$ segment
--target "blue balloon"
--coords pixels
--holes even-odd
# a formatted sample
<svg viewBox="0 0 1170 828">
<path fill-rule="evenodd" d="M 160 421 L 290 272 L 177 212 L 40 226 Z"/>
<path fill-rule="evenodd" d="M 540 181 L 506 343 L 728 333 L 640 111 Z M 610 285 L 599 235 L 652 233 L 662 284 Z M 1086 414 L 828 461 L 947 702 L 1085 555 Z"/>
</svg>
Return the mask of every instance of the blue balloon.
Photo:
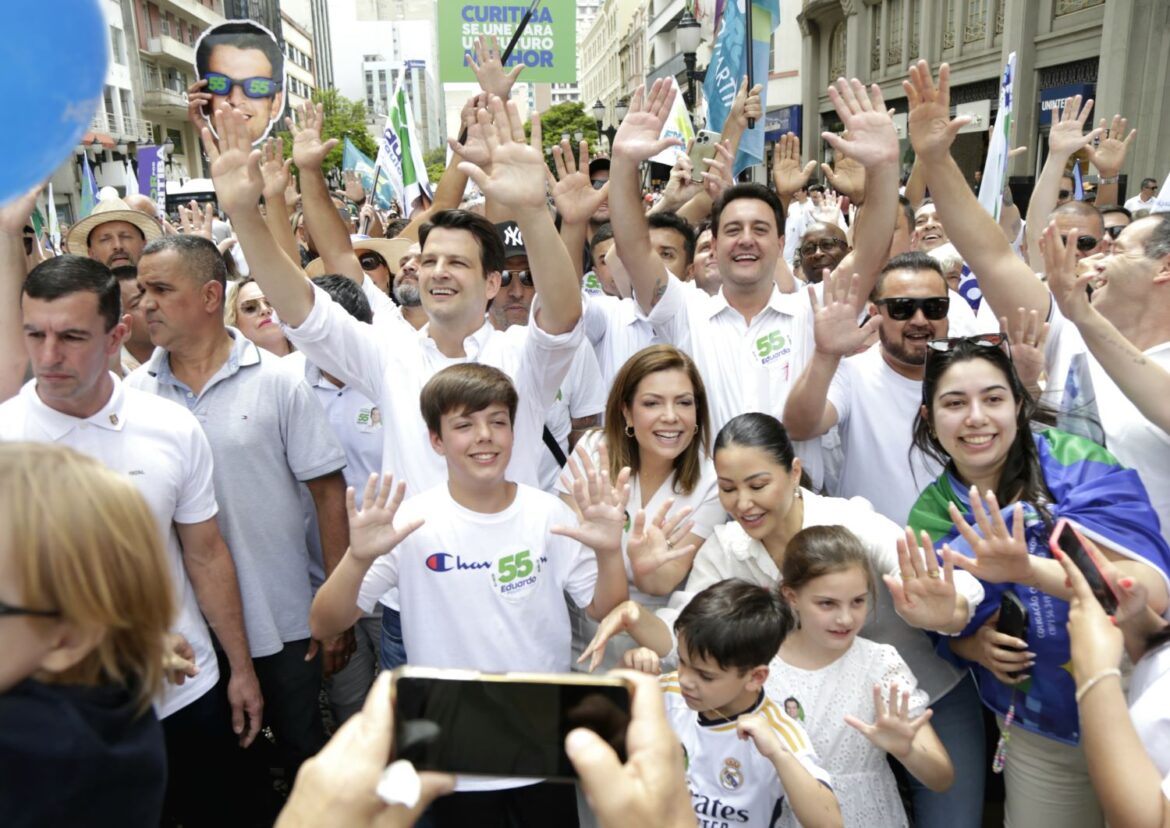
<svg viewBox="0 0 1170 828">
<path fill-rule="evenodd" d="M 109 35 L 99 0 L 43 0 L 21 5 L 19 19 L 0 27 L 0 68 L 9 80 L 3 100 L 7 113 L 7 125 L 0 133 L 0 204 L 44 181 L 75 149 L 100 105 L 108 66 Z"/>
</svg>

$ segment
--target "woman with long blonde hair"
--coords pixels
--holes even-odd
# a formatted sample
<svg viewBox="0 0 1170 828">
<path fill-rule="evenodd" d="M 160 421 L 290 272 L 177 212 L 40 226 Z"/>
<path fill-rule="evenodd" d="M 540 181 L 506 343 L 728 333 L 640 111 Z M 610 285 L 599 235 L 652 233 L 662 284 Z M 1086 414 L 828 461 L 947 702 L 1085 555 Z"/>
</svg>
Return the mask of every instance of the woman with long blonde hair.
<svg viewBox="0 0 1170 828">
<path fill-rule="evenodd" d="M 175 603 L 161 536 L 149 507 L 129 480 L 72 449 L 50 444 L 0 443 L 0 654 L 0 764 L 5 770 L 0 792 L 0 812 L 6 825 L 118 824 L 126 826 L 159 824 L 165 788 L 165 754 L 162 730 L 150 704 L 161 688 Z"/>
</svg>

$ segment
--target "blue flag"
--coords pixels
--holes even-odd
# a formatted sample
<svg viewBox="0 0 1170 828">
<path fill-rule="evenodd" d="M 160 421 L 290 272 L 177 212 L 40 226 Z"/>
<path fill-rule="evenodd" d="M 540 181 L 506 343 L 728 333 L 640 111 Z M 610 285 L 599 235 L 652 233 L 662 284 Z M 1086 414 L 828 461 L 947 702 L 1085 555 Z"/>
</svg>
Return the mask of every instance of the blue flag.
<svg viewBox="0 0 1170 828">
<path fill-rule="evenodd" d="M 732 0 L 726 4 L 704 83 L 704 93 L 708 109 L 708 129 L 717 132 L 722 131 L 740 84 L 747 73 L 747 45 L 746 22 L 744 10 L 747 0 Z M 766 100 L 770 36 L 779 24 L 779 0 L 751 0 L 750 9 L 752 16 L 752 83 L 762 83 L 761 107 L 766 112 Z M 764 155 L 765 118 L 758 118 L 754 127 L 743 134 L 734 164 L 734 174 L 752 165 L 762 163 Z"/>
<path fill-rule="evenodd" d="M 956 291 L 966 300 L 973 310 L 978 311 L 981 303 L 982 295 L 976 278 L 966 263 L 964 263 L 961 270 L 959 283 Z"/>
<path fill-rule="evenodd" d="M 92 212 L 97 203 L 96 194 L 98 189 L 96 179 L 89 163 L 88 154 L 82 153 L 83 163 L 82 190 L 81 194 L 80 217 L 85 218 Z"/>
<path fill-rule="evenodd" d="M 1084 201 L 1084 190 L 1081 170 L 1079 161 L 1074 160 L 1072 175 L 1074 184 L 1073 199 L 1077 201 Z"/>
<path fill-rule="evenodd" d="M 344 137 L 342 169 L 346 171 L 352 170 L 356 171 L 367 193 L 374 187 L 375 169 L 374 161 L 364 154 L 348 138 Z M 378 186 L 373 200 L 379 209 L 389 209 L 390 205 L 395 199 L 394 190 L 386 175 L 382 174 L 378 178 Z"/>
</svg>

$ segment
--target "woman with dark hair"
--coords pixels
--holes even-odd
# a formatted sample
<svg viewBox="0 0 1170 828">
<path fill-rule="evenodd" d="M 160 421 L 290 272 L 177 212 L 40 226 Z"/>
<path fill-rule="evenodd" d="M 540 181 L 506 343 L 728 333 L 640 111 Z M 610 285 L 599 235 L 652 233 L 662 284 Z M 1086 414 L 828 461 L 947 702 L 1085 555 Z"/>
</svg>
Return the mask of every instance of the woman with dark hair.
<svg viewBox="0 0 1170 828">
<path fill-rule="evenodd" d="M 622 544 L 632 599 L 654 608 L 665 605 L 667 596 L 686 578 L 697 549 L 726 516 L 718 501 L 709 447 L 709 417 L 706 391 L 696 366 L 689 356 L 670 345 L 656 345 L 639 351 L 625 363 L 616 375 L 607 402 L 604 428 L 583 436 L 576 452 L 615 481 L 621 469 L 629 466 L 631 493 Z M 574 622 L 574 651 L 579 654 L 596 630 L 596 624 L 579 613 Z M 663 562 L 647 559 L 643 553 L 653 546 L 646 541 L 654 533 L 664 534 L 673 559 Z M 614 666 L 628 642 L 610 649 L 605 667 Z M 572 506 L 572 495 L 561 495 Z"/>
<path fill-rule="evenodd" d="M 944 560 L 964 568 L 983 581 L 986 594 L 960 639 L 947 642 L 951 651 L 973 666 L 983 701 L 1000 718 L 1002 734 L 995 768 L 1006 768 L 1006 825 L 1099 827 L 1104 822 L 1085 767 L 1075 700 L 1076 684 L 1069 670 L 1069 641 L 1065 627 L 1071 594 L 1064 571 L 1048 550 L 1054 522 L 1063 517 L 1102 546 L 1103 554 L 1148 591 L 1151 606 L 1158 614 L 1167 611 L 1170 553 L 1138 473 L 1124 468 L 1100 445 L 1056 429 L 1033 431 L 1034 403 L 1023 387 L 999 334 L 932 341 L 926 357 L 922 407 L 914 427 L 914 444 L 946 465 L 944 473 L 922 493 L 910 516 L 911 527 L 940 540 Z M 1026 641 L 1005 635 L 993 629 L 1003 601 L 1022 604 L 1026 615 Z"/>
</svg>

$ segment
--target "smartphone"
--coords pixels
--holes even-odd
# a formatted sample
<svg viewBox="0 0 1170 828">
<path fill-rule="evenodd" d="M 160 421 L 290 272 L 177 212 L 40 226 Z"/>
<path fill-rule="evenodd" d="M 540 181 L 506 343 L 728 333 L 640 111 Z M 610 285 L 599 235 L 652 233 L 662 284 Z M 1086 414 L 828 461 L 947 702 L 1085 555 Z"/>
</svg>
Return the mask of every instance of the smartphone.
<svg viewBox="0 0 1170 828">
<path fill-rule="evenodd" d="M 1095 561 L 1085 548 L 1082 538 L 1073 525 L 1067 519 L 1063 518 L 1058 521 L 1050 538 L 1049 546 L 1054 552 L 1058 550 L 1067 555 L 1084 576 L 1096 598 L 1107 614 L 1112 615 L 1117 612 L 1119 600 L 1111 585 L 1101 572 Z"/>
<path fill-rule="evenodd" d="M 1027 610 L 1021 599 L 1014 592 L 1008 591 L 1002 595 L 996 629 L 999 632 L 1027 642 L 1028 636 L 1028 615 Z M 1022 671 L 1013 671 L 1006 674 L 1014 679 L 1024 672 Z M 1005 648 L 1020 651 L 1020 648 Z"/>
<path fill-rule="evenodd" d="M 396 700 L 395 723 L 395 758 L 407 759 L 418 769 L 476 776 L 540 778 L 552 781 L 573 781 L 578 777 L 564 750 L 564 738 L 573 729 L 585 726 L 611 745 L 624 763 L 626 733 L 630 720 L 630 687 L 623 678 L 578 674 L 479 673 L 474 671 L 402 667 L 392 671 Z"/>
<path fill-rule="evenodd" d="M 708 130 L 699 130 L 694 139 L 688 154 L 689 159 L 692 165 L 692 182 L 702 183 L 702 173 L 708 170 L 707 165 L 703 163 L 703 159 L 710 159 L 715 157 L 715 148 L 719 140 L 719 134 Z"/>
</svg>

